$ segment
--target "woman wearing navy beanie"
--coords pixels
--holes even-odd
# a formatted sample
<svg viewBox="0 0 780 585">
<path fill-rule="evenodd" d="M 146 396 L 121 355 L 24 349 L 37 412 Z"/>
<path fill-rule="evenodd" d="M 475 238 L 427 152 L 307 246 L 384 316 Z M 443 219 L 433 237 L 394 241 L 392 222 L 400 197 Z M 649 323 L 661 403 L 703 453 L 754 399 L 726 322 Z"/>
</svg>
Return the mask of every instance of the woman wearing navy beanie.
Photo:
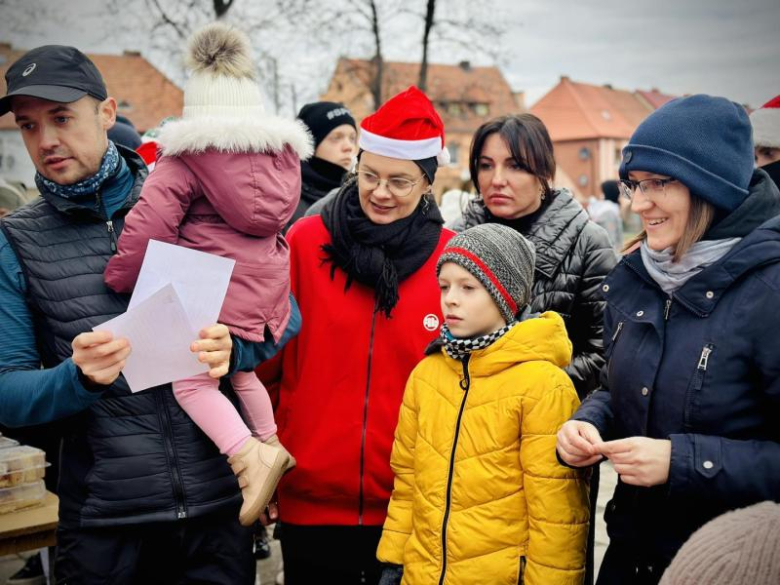
<svg viewBox="0 0 780 585">
<path fill-rule="evenodd" d="M 656 111 L 641 124 L 624 149 L 620 171 L 622 191 L 641 218 L 643 229 L 620 263 L 602 285 L 607 304 L 604 321 L 606 359 L 601 388 L 589 397 L 559 433 L 557 450 L 562 461 L 573 467 L 587 467 L 609 458 L 621 478 L 605 514 L 610 541 L 597 584 L 655 584 L 686 539 L 703 524 L 726 511 L 766 500 L 780 500 L 780 347 L 776 342 L 780 319 L 780 194 L 766 172 L 754 168 L 750 121 L 742 106 L 721 98 L 697 95 L 673 101 Z"/>
</svg>

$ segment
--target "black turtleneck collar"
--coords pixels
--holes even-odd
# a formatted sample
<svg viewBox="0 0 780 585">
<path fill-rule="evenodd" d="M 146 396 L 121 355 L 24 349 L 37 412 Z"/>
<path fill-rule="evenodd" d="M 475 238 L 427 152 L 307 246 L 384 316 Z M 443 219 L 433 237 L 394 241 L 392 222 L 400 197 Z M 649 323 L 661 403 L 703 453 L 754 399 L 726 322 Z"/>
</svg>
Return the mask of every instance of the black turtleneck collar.
<svg viewBox="0 0 780 585">
<path fill-rule="evenodd" d="M 307 161 L 302 161 L 301 166 L 302 181 L 304 187 L 302 191 L 302 199 L 306 200 L 311 199 L 310 204 L 323 197 L 332 190 L 340 187 L 343 179 L 347 172 L 343 167 L 316 157 L 313 157 Z"/>
</svg>

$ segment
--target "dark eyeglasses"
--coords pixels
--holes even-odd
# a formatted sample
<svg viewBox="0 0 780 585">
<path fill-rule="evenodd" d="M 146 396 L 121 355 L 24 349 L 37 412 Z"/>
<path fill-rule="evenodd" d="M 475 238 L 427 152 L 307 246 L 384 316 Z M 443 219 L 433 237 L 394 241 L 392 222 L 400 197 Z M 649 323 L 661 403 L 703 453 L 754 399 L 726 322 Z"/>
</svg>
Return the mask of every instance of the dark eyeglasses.
<svg viewBox="0 0 780 585">
<path fill-rule="evenodd" d="M 621 194 L 630 200 L 633 198 L 637 188 L 641 189 L 642 194 L 649 197 L 665 195 L 665 185 L 678 181 L 673 178 L 665 179 L 651 178 L 639 181 L 627 180 L 619 180 L 619 186 Z"/>
</svg>

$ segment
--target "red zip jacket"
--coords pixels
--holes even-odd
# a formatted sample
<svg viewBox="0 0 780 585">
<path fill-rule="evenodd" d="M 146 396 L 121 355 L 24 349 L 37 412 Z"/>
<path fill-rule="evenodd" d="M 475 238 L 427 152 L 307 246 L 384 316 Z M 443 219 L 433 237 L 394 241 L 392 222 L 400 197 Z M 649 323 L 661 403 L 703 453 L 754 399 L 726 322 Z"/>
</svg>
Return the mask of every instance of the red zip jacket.
<svg viewBox="0 0 780 585">
<path fill-rule="evenodd" d="M 278 490 L 281 521 L 304 525 L 383 525 L 393 485 L 390 455 L 405 385 L 413 368 L 423 358 L 426 346 L 437 336 L 442 318 L 438 285 L 435 271 L 436 261 L 453 232 L 443 228 L 438 247 L 423 266 L 399 285 L 399 301 L 388 320 L 383 313 L 374 313 L 374 290 L 355 281 L 345 293 L 346 273 L 339 268 L 331 280 L 332 263 L 324 262 L 323 244 L 330 243 L 331 237 L 319 215 L 300 219 L 286 235 L 291 249 L 291 286 L 303 317 L 302 331 L 276 357 L 258 368 L 258 376 L 278 398 L 276 416 L 280 440 L 297 459 L 297 467 L 283 478 Z"/>
</svg>

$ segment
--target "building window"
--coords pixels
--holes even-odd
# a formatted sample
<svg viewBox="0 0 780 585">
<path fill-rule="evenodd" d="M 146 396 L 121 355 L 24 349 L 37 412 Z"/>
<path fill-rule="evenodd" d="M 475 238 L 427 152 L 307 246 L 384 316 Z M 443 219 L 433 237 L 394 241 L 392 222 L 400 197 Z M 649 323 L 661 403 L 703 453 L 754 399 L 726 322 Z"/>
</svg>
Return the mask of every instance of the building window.
<svg viewBox="0 0 780 585">
<path fill-rule="evenodd" d="M 580 186 L 581 187 L 585 187 L 589 184 L 589 179 L 587 175 L 583 174 L 579 176 L 578 182 Z"/>
<path fill-rule="evenodd" d="M 473 109 L 474 113 L 478 116 L 489 116 L 489 105 L 484 103 L 477 103 L 473 105 Z"/>
<path fill-rule="evenodd" d="M 448 104 L 447 110 L 450 115 L 455 116 L 460 116 L 462 113 L 462 108 L 461 103 L 453 102 Z"/>
<path fill-rule="evenodd" d="M 582 147 L 579 152 L 579 156 L 580 160 L 586 161 L 590 159 L 591 155 L 590 149 L 586 147 Z"/>
</svg>

